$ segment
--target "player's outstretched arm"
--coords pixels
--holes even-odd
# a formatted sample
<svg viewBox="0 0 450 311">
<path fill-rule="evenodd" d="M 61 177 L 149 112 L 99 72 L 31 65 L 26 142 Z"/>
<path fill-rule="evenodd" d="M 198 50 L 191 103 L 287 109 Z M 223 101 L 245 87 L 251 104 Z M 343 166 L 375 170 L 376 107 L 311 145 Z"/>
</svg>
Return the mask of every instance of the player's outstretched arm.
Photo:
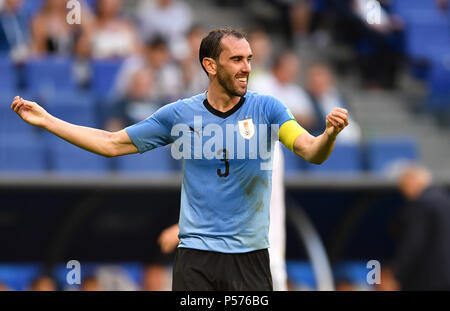
<svg viewBox="0 0 450 311">
<path fill-rule="evenodd" d="M 300 156 L 309 162 L 316 164 L 321 164 L 329 157 L 334 147 L 334 143 L 337 136 L 348 124 L 348 110 L 341 108 L 334 108 L 332 112 L 326 117 L 326 128 L 323 134 L 316 137 L 313 136 L 308 133 L 303 134 L 297 137 L 294 143 L 293 150 L 296 154 Z"/>
<path fill-rule="evenodd" d="M 32 125 L 40 127 L 45 129 L 63 139 L 79 147 L 91 152 L 108 157 L 117 156 L 139 152 L 137 148 L 132 142 L 125 130 L 122 130 L 114 133 L 92 128 L 72 124 L 59 119 L 53 116 L 35 102 L 28 101 L 16 96 L 13 101 L 11 108 L 26 122 Z"/>
</svg>

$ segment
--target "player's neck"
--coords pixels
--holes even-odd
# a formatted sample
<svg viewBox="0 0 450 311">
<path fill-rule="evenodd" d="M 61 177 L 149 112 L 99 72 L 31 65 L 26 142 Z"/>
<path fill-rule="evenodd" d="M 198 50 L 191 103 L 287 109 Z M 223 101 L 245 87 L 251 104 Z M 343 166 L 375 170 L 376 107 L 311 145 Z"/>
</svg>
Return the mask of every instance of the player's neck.
<svg viewBox="0 0 450 311">
<path fill-rule="evenodd" d="M 240 96 L 231 96 L 222 90 L 217 89 L 219 88 L 212 87 L 212 85 L 210 85 L 210 86 L 207 93 L 207 99 L 209 104 L 215 109 L 221 112 L 225 112 L 231 109 L 237 104 L 238 104 L 241 98 Z"/>
</svg>

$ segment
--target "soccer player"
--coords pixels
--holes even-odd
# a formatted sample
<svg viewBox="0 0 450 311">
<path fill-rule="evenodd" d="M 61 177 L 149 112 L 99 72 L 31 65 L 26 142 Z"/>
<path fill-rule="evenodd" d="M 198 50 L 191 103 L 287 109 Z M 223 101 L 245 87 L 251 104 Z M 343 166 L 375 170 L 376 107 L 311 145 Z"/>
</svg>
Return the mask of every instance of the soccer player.
<svg viewBox="0 0 450 311">
<path fill-rule="evenodd" d="M 318 164 L 326 160 L 333 148 L 336 137 L 348 123 L 348 115 L 346 109 L 336 108 L 326 117 L 326 128 L 323 134 L 316 137 L 311 135 L 298 124 L 285 106 L 273 97 L 247 91 L 247 84 L 251 70 L 252 51 L 245 37 L 241 32 L 230 29 L 218 29 L 210 32 L 202 41 L 199 53 L 200 62 L 209 77 L 209 86 L 206 92 L 164 106 L 144 121 L 117 132 L 110 132 L 71 124 L 52 116 L 36 103 L 16 97 L 10 107 L 26 122 L 43 128 L 73 144 L 92 152 L 109 157 L 143 152 L 172 143 L 172 156 L 183 160 L 183 177 L 179 226 L 180 243 L 175 256 L 172 290 L 272 290 L 268 251 L 269 208 L 271 183 L 271 152 L 266 153 L 264 149 L 271 150 L 276 140 L 280 140 L 285 146 L 307 161 Z"/>
</svg>

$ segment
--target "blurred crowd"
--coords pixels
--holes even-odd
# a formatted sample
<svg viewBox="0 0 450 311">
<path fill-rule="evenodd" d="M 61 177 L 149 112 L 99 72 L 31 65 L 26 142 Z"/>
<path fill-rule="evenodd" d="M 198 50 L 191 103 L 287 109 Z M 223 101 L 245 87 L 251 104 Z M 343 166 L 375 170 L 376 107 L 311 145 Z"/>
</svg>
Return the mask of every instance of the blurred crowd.
<svg viewBox="0 0 450 311">
<path fill-rule="evenodd" d="M 66 0 L 0 0 L 0 57 L 12 59 L 17 71 L 23 73 L 24 64 L 34 59 L 48 57 L 70 58 L 74 60 L 74 73 L 79 88 L 88 90 L 92 82 L 91 61 L 111 60 L 120 62 L 120 68 L 113 80 L 110 109 L 106 112 L 103 127 L 112 132 L 145 119 L 160 107 L 182 97 L 188 97 L 206 91 L 208 80 L 199 63 L 198 52 L 201 40 L 210 29 L 199 20 L 195 20 L 193 10 L 187 3 L 180 0 L 81 0 L 81 23 L 72 25 L 67 22 Z M 306 47 L 326 50 L 333 42 L 350 46 L 355 56 L 354 63 L 359 72 L 361 87 L 394 89 L 401 71 L 409 61 L 405 45 L 405 22 L 391 11 L 394 0 L 381 0 L 380 24 L 370 24 L 367 19 L 369 0 L 260 0 L 275 9 L 276 17 L 251 15 L 252 7 L 237 0 L 215 1 L 219 11 L 221 6 L 240 6 L 249 11 L 253 25 L 246 30 L 254 54 L 249 90 L 270 94 L 280 99 L 292 112 L 301 125 L 316 136 L 325 129 L 325 116 L 336 106 L 347 108 L 350 113 L 350 126 L 338 137 L 340 143 L 360 143 L 362 129 L 352 117 L 352 106 L 337 85 L 337 71 L 344 69 L 319 56 L 314 62 L 305 66 L 299 52 Z M 121 289 L 170 290 L 170 269 L 163 265 L 149 265 L 145 268 L 140 284 L 123 281 Z M 422 270 L 425 265 L 433 267 L 433 262 L 408 264 L 408 273 L 404 270 L 410 250 L 399 250 L 397 261 L 392 263 L 391 288 L 399 289 L 398 281 L 415 286 L 414 281 L 406 280 L 406 274 Z M 85 276 L 80 290 L 108 290 L 108 270 L 102 274 Z M 29 284 L 29 290 L 62 290 L 54 278 L 48 275 L 40 275 Z M 414 237 L 414 228 L 409 227 L 404 230 L 410 237 L 404 237 L 402 247 L 421 252 L 425 246 Z M 447 264 L 450 256 L 441 246 L 448 242 L 448 230 L 442 229 L 442 244 L 435 246 L 436 258 L 443 258 L 439 265 Z M 448 221 L 448 211 L 439 210 L 435 214 L 437 218 L 411 217 L 432 223 L 438 219 Z M 428 183 L 409 196 L 411 201 L 419 198 L 428 187 Z M 448 11 L 448 1 L 440 0 L 435 2 L 441 11 Z M 346 280 L 341 280 L 338 287 L 347 290 L 355 287 Z M 443 202 L 448 205 L 448 199 L 439 193 L 427 192 Z M 413 181 L 415 176 L 420 180 L 425 175 L 417 174 L 402 182 Z M 430 284 L 447 290 L 450 284 Z M 416 206 L 414 210 L 418 215 L 428 214 Z M 424 224 L 423 229 L 437 230 L 436 226 Z M 23 77 L 17 87 L 26 88 Z M 8 290 L 8 286 L 0 282 L 0 290 Z M 423 206 L 434 200 L 427 197 Z M 277 44 L 277 37 L 282 37 L 281 44 Z M 410 185 L 406 189 L 416 189 Z"/>
<path fill-rule="evenodd" d="M 81 0 L 81 24 L 71 24 L 67 22 L 68 11 L 65 0 L 1 0 L 0 5 L 0 53 L 9 54 L 19 70 L 23 64 L 32 59 L 43 57 L 70 57 L 75 59 L 75 76 L 80 87 L 88 88 L 92 79 L 90 63 L 96 60 L 115 60 L 123 62 L 113 85 L 113 104 L 107 113 L 105 129 L 116 130 L 141 120 L 163 105 L 182 97 L 190 96 L 205 91 L 208 85 L 207 76 L 202 72 L 198 58 L 198 51 L 201 40 L 208 30 L 194 19 L 193 9 L 185 2 L 178 0 Z M 324 59 L 303 70 L 297 51 L 302 46 L 326 48 L 331 40 L 347 44 L 356 52 L 363 85 L 369 87 L 395 88 L 396 73 L 404 60 L 403 27 L 400 18 L 389 14 L 390 1 L 381 1 L 383 11 L 381 24 L 374 26 L 368 24 L 364 16 L 365 0 L 349 0 L 343 1 L 323 0 L 283 1 L 268 1 L 279 17 L 271 24 L 252 13 L 251 8 L 233 1 L 220 1 L 217 6 L 239 5 L 248 10 L 252 26 L 247 30 L 255 54 L 251 89 L 263 91 L 269 89 L 281 97 L 292 110 L 297 111 L 298 121 L 314 134 L 320 132 L 324 126 L 324 117 L 332 107 L 337 105 L 351 109 L 350 105 L 336 87 L 332 66 Z M 352 128 L 345 131 L 345 139 L 358 140 L 360 135 L 358 125 L 352 120 Z M 283 37 L 281 45 L 273 46 L 274 36 Z M 298 84 L 304 76 L 305 85 Z"/>
</svg>

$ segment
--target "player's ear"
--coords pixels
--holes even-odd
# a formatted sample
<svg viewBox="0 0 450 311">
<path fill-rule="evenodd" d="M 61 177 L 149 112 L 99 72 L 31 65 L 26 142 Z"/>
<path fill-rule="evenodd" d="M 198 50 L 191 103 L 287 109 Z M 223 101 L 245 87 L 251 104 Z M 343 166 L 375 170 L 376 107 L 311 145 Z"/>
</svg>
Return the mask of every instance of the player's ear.
<svg viewBox="0 0 450 311">
<path fill-rule="evenodd" d="M 204 59 L 203 57 L 202 63 L 207 72 L 211 75 L 216 75 L 217 71 L 217 64 L 215 60 L 213 58 L 205 57 Z"/>
</svg>

